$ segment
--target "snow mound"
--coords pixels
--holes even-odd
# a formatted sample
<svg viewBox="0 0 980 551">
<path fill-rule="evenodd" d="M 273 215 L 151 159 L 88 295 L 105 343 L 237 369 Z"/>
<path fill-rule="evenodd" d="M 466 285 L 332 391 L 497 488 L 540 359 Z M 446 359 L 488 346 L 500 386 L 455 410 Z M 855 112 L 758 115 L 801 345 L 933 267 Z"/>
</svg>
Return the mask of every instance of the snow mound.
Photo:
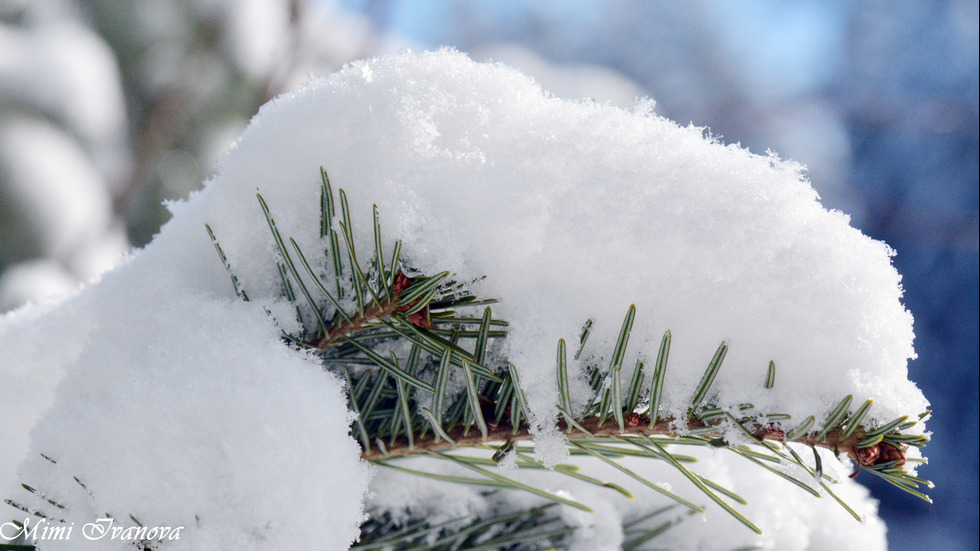
<svg viewBox="0 0 980 551">
<path fill-rule="evenodd" d="M 372 251 L 371 203 L 378 204 L 386 246 L 401 238 L 403 254 L 422 272 L 454 271 L 464 280 L 487 276 L 474 290 L 481 296 L 500 299 L 494 314 L 511 322 L 505 357 L 519 368 L 539 424 L 548 425 L 555 415 L 554 350 L 559 337 L 575 343 L 586 320 L 596 319 L 588 350 L 576 365 L 610 354 L 628 305 L 637 304 L 636 320 L 625 365 L 654 358 L 662 335 L 669 328 L 673 338 L 664 394 L 668 413 L 682 413 L 718 345 L 725 340 L 730 349 L 716 383 L 722 404 L 749 402 L 799 418 L 826 413 L 849 393 L 856 404 L 874 398 L 871 421 L 887 422 L 903 414 L 924 412 L 927 403 L 907 375 L 907 360 L 914 357 L 912 318 L 901 303 L 900 277 L 891 264 L 892 249 L 849 226 L 846 215 L 822 208 L 800 165 L 713 142 L 701 128 L 681 127 L 648 111 L 650 103 L 639 101 L 633 109 L 553 98 L 528 78 L 502 65 L 476 64 L 460 53 L 441 51 L 361 61 L 265 106 L 209 184 L 215 229 L 248 290 L 277 297 L 279 282 L 268 252 L 269 236 L 251 194 L 260 189 L 281 226 L 307 250 L 323 249 L 317 242 L 319 166 L 325 167 L 334 185 L 348 192 L 358 250 Z M 777 366 L 777 393 L 762 389 L 769 360 Z"/>
<path fill-rule="evenodd" d="M 445 50 L 360 61 L 264 106 L 201 192 L 171 207 L 175 216 L 147 248 L 57 308 L 3 318 L 0 327 L 4 364 L 30 366 L 36 356 L 50 373 L 66 372 L 53 406 L 38 422 L 18 480 L 44 489 L 79 527 L 106 513 L 152 526 L 185 526 L 176 549 L 345 548 L 356 538 L 370 473 L 350 435 L 344 387 L 311 357 L 286 346 L 266 310 L 284 312 L 271 237 L 254 194 L 260 190 L 283 232 L 308 252 L 324 249 L 318 233 L 320 166 L 349 196 L 357 250 L 372 251 L 371 204 L 378 204 L 386 249 L 401 238 L 403 257 L 424 274 L 452 270 L 462 281 L 487 276 L 472 289 L 479 296 L 499 299 L 494 315 L 511 322 L 505 348 L 492 361 L 515 363 L 522 377 L 547 462 L 561 460 L 560 436 L 552 428 L 557 400 L 553 369 L 557 339 L 575 343 L 586 319 L 595 320 L 587 351 L 571 368 L 574 373 L 610 354 L 628 305 L 638 308 L 625 365 L 654 358 L 663 332 L 674 335 L 664 392 L 666 413 L 682 414 L 719 342 L 728 342 L 729 352 L 714 385 L 721 405 L 745 402 L 798 419 L 825 414 L 845 395 L 875 400 L 869 419 L 880 422 L 924 410 L 928 403 L 907 376 L 907 361 L 914 356 L 912 318 L 902 305 L 900 277 L 889 262 L 893 251 L 849 226 L 845 214 L 824 210 L 798 165 L 716 143 L 700 128 L 682 127 L 651 113 L 649 101 L 630 108 L 553 98 L 530 79 L 501 65 L 476 64 L 460 53 Z M 251 302 L 239 301 L 203 227 L 211 225 Z M 770 359 L 778 366 L 774 391 L 762 388 Z M 68 548 L 52 540 L 41 549 Z M 324 269 L 327 258 L 310 258 Z"/>
</svg>

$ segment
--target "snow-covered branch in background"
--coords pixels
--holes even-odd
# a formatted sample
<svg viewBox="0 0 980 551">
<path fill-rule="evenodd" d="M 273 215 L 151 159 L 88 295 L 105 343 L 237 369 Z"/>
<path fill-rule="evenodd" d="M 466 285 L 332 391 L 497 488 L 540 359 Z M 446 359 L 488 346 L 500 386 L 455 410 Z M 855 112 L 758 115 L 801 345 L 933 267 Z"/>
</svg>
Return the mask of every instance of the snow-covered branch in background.
<svg viewBox="0 0 980 551">
<path fill-rule="evenodd" d="M 129 155 L 123 92 L 113 54 L 95 33 L 80 23 L 64 17 L 29 22 L 21 26 L 9 25 L 0 19 L 0 233 L 0 312 L 27 302 L 68 292 L 113 266 L 129 247 L 122 223 L 113 212 L 112 189 L 128 170 Z"/>
<path fill-rule="evenodd" d="M 644 517 L 675 502 L 601 460 L 571 456 L 556 404 L 585 412 L 596 391 L 589 369 L 618 357 L 624 387 L 641 361 L 651 373 L 667 330 L 673 336 L 657 416 L 685 420 L 701 405 L 705 370 L 723 341 L 727 351 L 710 387 L 711 402 L 722 414 L 739 415 L 742 403 L 771 418 L 772 432 L 791 433 L 813 415 L 814 432 L 831 422 L 843 397 L 851 396 L 847 416 L 872 399 L 861 425 L 873 429 L 905 416 L 916 422 L 929 404 L 906 375 L 914 335 L 889 247 L 850 228 L 846 215 L 825 211 L 797 165 L 706 139 L 702 128 L 682 127 L 651 113 L 649 101 L 629 108 L 556 99 L 519 73 L 500 65 L 476 64 L 458 52 L 444 51 L 360 61 L 263 107 L 200 193 L 171 206 L 174 216 L 152 243 L 97 283 L 48 312 L 20 311 L 3 319 L 0 334 L 3 363 L 27 368 L 40 362 L 66 371 L 54 404 L 36 425 L 18 480 L 36 490 L 8 489 L 28 510 L 63 505 L 56 515 L 80 526 L 104 515 L 149 526 L 184 526 L 180 540 L 161 542 L 159 549 L 348 548 L 369 510 L 372 522 L 426 519 L 431 524 L 468 515 L 489 517 L 549 503 L 541 491 L 592 510 L 565 504 L 548 509 L 561 527 L 554 541 L 577 549 L 615 549 L 632 540 Z M 373 251 L 399 251 L 405 271 L 432 276 L 448 270 L 473 296 L 496 299 L 492 315 L 509 323 L 477 363 L 520 380 L 534 459 L 547 466 L 576 460 L 583 473 L 627 490 L 620 493 L 544 469 L 489 470 L 541 492 L 496 492 L 368 467 L 351 427 L 350 388 L 320 355 L 284 338 L 318 331 L 315 309 L 284 297 L 283 281 L 315 290 L 314 279 L 333 272 L 331 228 L 367 263 Z M 698 460 L 689 468 L 748 502 L 734 507 L 763 531 L 759 536 L 709 500 L 666 462 L 627 458 L 618 463 L 664 490 L 703 507 L 705 523 L 685 519 L 685 510 L 655 518 L 683 524 L 656 536 L 657 546 L 709 549 L 755 546 L 783 549 L 884 549 L 884 528 L 866 491 L 846 476 L 854 470 L 827 451 L 802 463 L 836 480 L 833 491 L 866 521 L 858 524 L 832 497 L 814 498 L 783 478 L 725 451 L 746 436 L 731 426 L 717 443 L 720 448 L 673 449 Z M 417 415 L 433 401 L 425 386 L 472 398 L 465 367 L 444 383 L 399 375 Z M 320 166 L 345 193 L 343 213 L 323 227 Z M 404 365 L 412 347 L 395 338 L 362 346 L 390 366 Z M 568 352 L 566 388 L 555 375 L 557 342 L 577 343 L 589 319 L 588 345 L 580 356 Z M 472 465 L 449 468 L 446 459 L 408 458 L 399 466 L 472 477 Z M 80 539 L 38 542 L 41 549 L 108 548 Z M 322 312 L 361 309 L 355 284 L 338 308 L 318 298 Z M 635 304 L 628 347 L 621 347 L 624 310 Z M 281 269 L 302 249 L 311 271 Z M 922 422 L 902 428 L 910 440 L 924 434 Z M 914 475 L 918 449 L 911 447 L 905 470 Z M 220 244 L 218 257 L 204 224 Z M 677 422 L 672 435 L 691 430 Z"/>
<path fill-rule="evenodd" d="M 0 6 L 0 233 L 0 312 L 67 293 L 112 267 L 131 246 L 146 243 L 169 215 L 161 203 L 197 189 L 216 157 L 224 152 L 259 106 L 278 93 L 298 87 L 310 73 L 331 73 L 347 61 L 373 53 L 373 29 L 363 20 L 327 2 L 265 0 L 161 3 L 144 0 L 68 0 L 53 2 L 8 2 Z"/>
</svg>

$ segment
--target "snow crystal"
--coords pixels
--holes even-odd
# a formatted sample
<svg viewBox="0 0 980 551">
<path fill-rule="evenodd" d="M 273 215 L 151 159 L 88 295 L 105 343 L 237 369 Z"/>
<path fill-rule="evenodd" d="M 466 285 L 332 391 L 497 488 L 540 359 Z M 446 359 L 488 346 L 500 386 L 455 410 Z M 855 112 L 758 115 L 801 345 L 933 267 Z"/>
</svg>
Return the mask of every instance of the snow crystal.
<svg viewBox="0 0 980 551">
<path fill-rule="evenodd" d="M 487 276 L 472 287 L 477 296 L 499 299 L 494 315 L 510 322 L 506 343 L 493 362 L 513 361 L 521 375 L 546 463 L 565 459 L 555 424 L 555 348 L 560 337 L 574 344 L 586 320 L 596 320 L 584 354 L 569 366 L 574 380 L 588 362 L 605 365 L 629 304 L 636 304 L 636 320 L 624 365 L 655 359 L 661 336 L 669 329 L 673 337 L 662 402 L 667 414 L 681 415 L 719 342 L 728 342 L 729 352 L 713 386 L 723 407 L 748 402 L 798 418 L 825 415 L 846 394 L 876 403 L 867 419 L 878 422 L 926 409 L 926 400 L 906 376 L 912 349 L 912 319 L 901 303 L 900 277 L 890 264 L 891 249 L 851 228 L 845 215 L 824 210 L 797 165 L 712 142 L 700 128 L 682 127 L 650 113 L 648 101 L 632 109 L 553 98 L 530 79 L 501 65 L 479 64 L 452 50 L 363 60 L 264 106 L 201 192 L 171 207 L 175 216 L 145 250 L 58 308 L 32 316 L 15 314 L 3 320 L 0 335 L 5 365 L 29 365 L 38 357 L 67 372 L 54 405 L 38 423 L 19 477 L 67 503 L 70 520 L 89 522 L 103 512 L 153 525 L 185 525 L 181 548 L 301 548 L 344 549 L 356 536 L 370 473 L 351 437 L 342 383 L 322 370 L 315 359 L 285 346 L 263 307 L 283 312 L 272 242 L 254 193 L 262 192 L 284 236 L 292 236 L 305 251 L 323 250 L 318 231 L 320 166 L 348 195 L 357 250 L 372 251 L 371 204 L 378 204 L 385 248 L 402 239 L 402 256 L 422 273 L 457 272 L 460 282 Z M 788 503 L 781 486 L 743 482 L 725 460 L 709 455 L 702 462 L 747 495 L 761 527 L 772 530 L 780 549 L 804 549 L 826 526 L 840 527 L 819 504 Z M 239 302 L 203 228 L 210 223 L 251 303 Z M 845 489 L 874 520 L 873 502 L 848 480 Z M 596 540 L 616 541 L 605 519 L 586 532 Z M 863 532 L 864 549 L 881 548 L 883 527 Z M 762 388 L 770 359 L 777 367 L 776 390 Z M 724 529 L 736 520 L 709 509 L 709 517 Z M 682 480 L 657 470 L 656 479 L 680 489 Z M 66 351 L 51 355 L 51 338 Z M 576 496 L 603 490 L 575 488 Z M 633 510 L 616 504 L 625 520 Z M 603 519 L 614 514 L 602 501 Z M 324 268 L 327 258 L 310 258 Z"/>
</svg>

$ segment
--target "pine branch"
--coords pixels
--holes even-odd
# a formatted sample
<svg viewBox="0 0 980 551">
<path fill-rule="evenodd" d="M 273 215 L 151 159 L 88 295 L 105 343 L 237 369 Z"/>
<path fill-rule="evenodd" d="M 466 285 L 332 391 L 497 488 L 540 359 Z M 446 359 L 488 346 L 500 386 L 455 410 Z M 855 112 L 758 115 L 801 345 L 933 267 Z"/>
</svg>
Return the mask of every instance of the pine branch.
<svg viewBox="0 0 980 551">
<path fill-rule="evenodd" d="M 369 518 L 362 526 L 362 537 L 360 542 L 352 547 L 351 551 L 363 551 L 388 548 L 446 550 L 466 549 L 471 550 L 548 549 L 574 530 L 564 524 L 554 510 L 555 502 L 541 506 L 484 517 L 461 517 L 437 524 L 431 524 L 426 518 L 402 525 L 393 521 L 388 513 L 380 511 L 370 511 Z"/>
<path fill-rule="evenodd" d="M 346 196 L 340 189 L 341 218 L 337 221 L 335 203 L 326 172 L 322 171 L 320 236 L 331 236 L 331 245 L 325 254 L 332 273 L 321 280 L 293 239 L 289 251 L 262 196 L 258 196 L 282 261 L 283 291 L 316 325 L 305 322 L 303 332 L 287 337 L 295 345 L 319 350 L 326 368 L 342 373 L 349 383 L 350 408 L 359 414 L 353 432 L 362 443 L 363 458 L 380 466 L 409 471 L 397 463 L 401 457 L 425 456 L 460 465 L 478 476 L 458 477 L 411 471 L 434 479 L 527 491 L 566 505 L 588 507 L 530 487 L 488 468 L 515 449 L 523 450 L 517 463 L 520 468 L 543 468 L 518 443 L 531 440 L 530 413 L 515 366 L 492 368 L 488 363 L 488 352 L 497 340 L 506 338 L 506 322 L 493 318 L 489 306 L 480 315 L 472 310 L 493 302 L 475 298 L 446 271 L 431 277 L 406 275 L 400 241 L 389 256 L 383 250 L 377 206 L 373 207 L 374 256 L 363 266 L 358 262 Z M 555 371 L 558 388 L 559 428 L 565 432 L 572 456 L 594 456 L 623 470 L 616 459 L 629 455 L 662 461 L 679 470 L 699 490 L 753 530 L 759 530 L 726 503 L 741 498 L 683 467 L 684 457 L 667 449 L 680 445 L 724 447 L 816 496 L 812 481 L 832 495 L 816 451 L 813 469 L 787 443 L 826 448 L 850 456 L 858 466 L 927 501 L 918 488 L 932 484 L 909 474 L 904 468 L 908 446 L 924 446 L 929 439 L 905 432 L 918 422 L 903 417 L 876 428 L 862 424 L 872 405 L 870 400 L 852 409 L 853 396 L 845 396 L 819 426 L 815 414 L 792 426 L 788 415 L 756 409 L 751 403 L 725 409 L 716 403 L 712 387 L 729 348 L 722 342 L 707 366 L 683 418 L 663 417 L 660 406 L 669 363 L 670 331 L 664 334 L 648 385 L 643 364 L 638 362 L 629 381 L 623 380 L 622 371 L 636 310 L 630 305 L 607 366 L 586 365 L 592 396 L 583 409 L 573 413 L 565 341 L 558 342 Z M 411 344 L 408 357 L 382 356 L 374 350 L 382 346 L 390 350 L 396 341 Z M 628 495 L 621 487 L 578 474 L 571 465 L 559 465 L 556 472 L 577 476 Z M 773 466 L 792 463 L 814 478 L 796 478 Z M 575 356 L 578 360 L 587 344 L 593 320 L 585 322 Z M 763 387 L 775 387 L 776 365 L 770 361 Z M 460 454 L 466 449 L 495 451 L 493 458 Z M 357 309 L 343 309 L 340 298 L 349 290 Z M 704 509 L 667 492 L 670 498 L 698 513 Z M 314 300 L 305 281 L 312 281 L 324 299 Z M 663 493 L 658 486 L 630 471 L 630 476 Z M 301 261 L 306 278 L 294 267 L 293 254 Z M 215 241 L 223 263 L 231 268 Z M 853 516 L 858 515 L 834 496 Z"/>
<path fill-rule="evenodd" d="M 771 425 L 760 426 L 751 432 L 747 432 L 747 436 L 756 441 L 789 442 L 833 450 L 837 454 L 845 453 L 863 467 L 879 466 L 886 463 L 905 462 L 905 450 L 883 442 L 864 448 L 859 447 L 866 435 L 859 433 L 843 438 L 843 430 L 835 430 L 820 438 L 815 435 L 806 434 L 789 440 L 784 431 Z M 442 451 L 460 447 L 476 446 L 488 442 L 513 442 L 534 440 L 528 425 L 523 424 L 515 430 L 506 420 L 499 424 L 490 425 L 486 436 L 473 433 L 462 425 L 445 432 L 446 437 L 413 442 L 413 447 L 408 446 L 407 437 L 401 436 L 383 451 L 373 448 L 361 455 L 369 461 L 408 456 L 433 451 Z M 673 438 L 683 435 L 677 429 L 677 418 L 661 418 L 652 427 L 648 426 L 649 417 L 634 412 L 628 415 L 625 428 L 621 431 L 617 426 L 599 422 L 598 418 L 579 420 L 572 426 L 564 420 L 558 421 L 558 426 L 569 440 L 584 438 L 601 438 L 637 436 L 665 436 Z M 680 421 L 686 424 L 688 431 L 697 432 L 698 438 L 712 445 L 725 445 L 717 440 L 725 437 L 734 423 L 709 423 L 698 417 Z"/>
<path fill-rule="evenodd" d="M 551 503 L 544 506 L 433 525 L 424 519 L 398 527 L 384 511 L 374 511 L 363 526 L 359 549 L 415 545 L 438 549 L 531 547 L 533 542 L 557 546 L 571 531 L 554 512 L 557 503 L 591 512 L 587 505 L 518 481 L 496 465 L 506 460 L 520 469 L 549 469 L 534 457 L 531 415 L 517 368 L 492 353 L 507 335 L 508 322 L 493 318 L 492 301 L 478 298 L 468 291 L 473 282 L 459 281 L 448 270 L 432 276 L 413 273 L 397 241 L 391 251 L 384 250 L 377 206 L 373 207 L 373 251 L 367 263 L 361 262 L 355 248 L 349 206 L 343 189 L 336 201 L 326 173 L 322 168 L 319 235 L 328 246 L 312 264 L 293 237 L 283 237 L 263 196 L 256 196 L 274 241 L 283 296 L 294 303 L 301 330 L 282 337 L 295 347 L 317 351 L 325 367 L 347 380 L 349 406 L 357 415 L 351 432 L 363 447 L 362 457 L 378 466 L 447 483 L 473 485 L 494 496 L 505 489 L 528 492 Z M 675 503 L 625 525 L 627 548 L 637 548 L 703 508 L 624 466 L 623 457 L 639 457 L 661 462 L 677 471 L 705 496 L 756 533 L 759 529 L 729 504 L 746 504 L 742 497 L 687 467 L 695 460 L 676 451 L 685 446 L 724 448 L 812 495 L 829 494 L 856 519 L 860 517 L 833 493 L 816 447 L 849 455 L 861 469 L 929 502 L 921 488 L 933 485 L 906 470 L 908 446 L 924 447 L 929 438 L 907 432 L 930 413 L 902 417 L 877 427 L 864 423 L 873 405 L 870 399 L 856 407 L 846 395 L 819 424 L 820 411 L 794 424 L 787 414 L 759 410 L 749 402 L 726 408 L 717 402 L 713 384 L 724 363 L 729 345 L 720 343 L 681 417 L 664 416 L 664 382 L 669 375 L 671 332 L 664 333 L 652 370 L 638 361 L 628 379 L 623 369 L 636 312 L 630 305 L 606 365 L 587 364 L 584 371 L 592 394 L 583 405 L 571 400 L 566 341 L 557 342 L 555 368 L 558 426 L 565 434 L 571 459 L 587 458 L 609 466 Z M 28 501 L 6 499 L 7 504 L 38 518 L 54 518 L 64 506 L 25 483 Z M 561 464 L 550 468 L 554 473 L 633 497 L 628 489 L 582 472 L 577 465 Z M 239 297 L 250 300 L 210 225 L 205 227 Z M 409 468 L 402 458 L 428 457 L 467 476 Z M 588 344 L 593 321 L 585 322 L 573 359 L 578 360 Z M 770 361 L 762 387 L 775 388 L 776 365 Z M 791 444 L 813 449 L 813 464 L 803 460 Z M 677 508 L 670 518 L 660 516 Z"/>
</svg>

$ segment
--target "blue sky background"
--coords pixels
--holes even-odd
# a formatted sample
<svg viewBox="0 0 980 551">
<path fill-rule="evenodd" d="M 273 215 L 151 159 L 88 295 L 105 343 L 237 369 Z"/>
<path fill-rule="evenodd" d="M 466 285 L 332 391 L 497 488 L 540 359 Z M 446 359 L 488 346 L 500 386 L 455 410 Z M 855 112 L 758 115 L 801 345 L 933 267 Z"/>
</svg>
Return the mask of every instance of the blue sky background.
<svg viewBox="0 0 980 551">
<path fill-rule="evenodd" d="M 933 404 L 931 463 L 920 472 L 938 485 L 930 493 L 936 502 L 931 507 L 866 475 L 860 478 L 881 501 L 881 514 L 888 523 L 890 549 L 978 549 L 978 540 L 978 250 L 978 15 L 976 2 L 955 0 L 934 2 L 753 1 L 749 2 L 631 3 L 618 1 L 524 2 L 513 0 L 462 2 L 413 0 L 342 0 L 342 6 L 367 15 L 394 47 L 431 48 L 446 45 L 483 57 L 495 44 L 518 44 L 555 64 L 610 67 L 636 82 L 657 104 L 658 112 L 679 122 L 707 126 L 726 142 L 739 142 L 760 154 L 768 148 L 808 165 L 812 181 L 827 205 L 852 214 L 852 224 L 896 249 L 895 265 L 904 277 L 906 305 L 916 317 L 918 359 L 910 364 L 910 374 Z"/>
</svg>

